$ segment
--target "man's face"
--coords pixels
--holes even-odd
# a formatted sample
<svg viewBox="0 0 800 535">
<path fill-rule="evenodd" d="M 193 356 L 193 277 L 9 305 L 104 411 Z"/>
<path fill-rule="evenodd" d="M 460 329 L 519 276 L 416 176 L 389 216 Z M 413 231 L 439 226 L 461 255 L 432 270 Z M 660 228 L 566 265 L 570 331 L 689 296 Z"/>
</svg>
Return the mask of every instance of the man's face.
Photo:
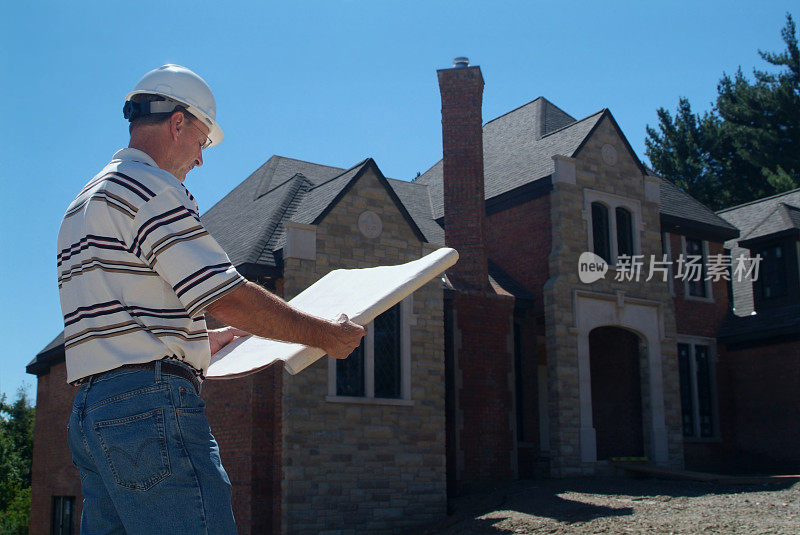
<svg viewBox="0 0 800 535">
<path fill-rule="evenodd" d="M 202 166 L 203 162 L 202 152 L 208 141 L 208 135 L 209 129 L 202 122 L 195 119 L 187 113 L 182 121 L 179 122 L 179 134 L 176 146 L 174 175 L 182 182 L 183 182 L 187 173 L 196 166 Z"/>
</svg>

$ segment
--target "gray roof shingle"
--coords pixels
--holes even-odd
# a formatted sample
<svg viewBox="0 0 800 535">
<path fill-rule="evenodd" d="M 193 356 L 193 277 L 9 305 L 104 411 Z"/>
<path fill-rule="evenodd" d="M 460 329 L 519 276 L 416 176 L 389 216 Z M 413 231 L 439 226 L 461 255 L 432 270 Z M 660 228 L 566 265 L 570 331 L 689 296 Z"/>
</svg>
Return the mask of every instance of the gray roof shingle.
<svg viewBox="0 0 800 535">
<path fill-rule="evenodd" d="M 425 240 L 443 245 L 444 237 L 442 229 L 432 219 L 428 189 L 424 186 L 384 178 L 374 161 L 367 159 L 346 170 L 278 156 L 273 157 L 205 213 L 201 219 L 208 230 L 228 254 L 234 265 L 252 264 L 277 268 L 280 258 L 275 254 L 286 245 L 285 224 L 288 220 L 313 225 L 333 205 L 355 178 L 371 165 L 381 181 L 385 179 L 390 196 L 395 196 L 400 210 L 408 215 L 411 225 Z"/>
<path fill-rule="evenodd" d="M 772 214 L 781 203 L 796 208 L 800 208 L 800 188 L 790 191 L 718 211 L 718 215 L 733 225 L 740 229 L 742 239 L 751 235 L 760 224 L 765 222 L 765 215 Z M 736 240 L 731 240 L 724 245 L 732 250 L 736 245 Z"/>
<path fill-rule="evenodd" d="M 487 201 L 551 175 L 554 171 L 553 155 L 574 157 L 592 131 L 606 114 L 613 121 L 611 114 L 605 109 L 580 120 L 576 120 L 543 97 L 539 98 L 486 123 L 483 128 L 485 194 Z M 677 222 L 694 222 L 698 227 L 727 236 L 735 235 L 737 229 L 717 216 L 714 212 L 667 180 L 662 180 L 660 214 Z M 435 219 L 441 219 L 444 214 L 443 199 L 442 162 L 441 160 L 414 181 L 429 186 Z"/>
<path fill-rule="evenodd" d="M 587 136 L 603 117 L 604 110 L 577 121 L 544 98 L 539 98 L 486 123 L 483 128 L 485 194 L 487 200 L 534 181 L 551 175 L 554 170 L 553 156 L 557 154 L 573 156 Z M 443 200 L 442 163 L 441 159 L 413 182 L 429 186 L 435 219 L 444 216 Z"/>
<path fill-rule="evenodd" d="M 678 224 L 683 223 L 694 224 L 694 226 L 705 227 L 716 230 L 723 239 L 738 235 L 738 228 L 716 214 L 710 209 L 685 192 L 668 179 L 661 178 L 660 195 L 660 212 L 662 219 Z"/>
</svg>

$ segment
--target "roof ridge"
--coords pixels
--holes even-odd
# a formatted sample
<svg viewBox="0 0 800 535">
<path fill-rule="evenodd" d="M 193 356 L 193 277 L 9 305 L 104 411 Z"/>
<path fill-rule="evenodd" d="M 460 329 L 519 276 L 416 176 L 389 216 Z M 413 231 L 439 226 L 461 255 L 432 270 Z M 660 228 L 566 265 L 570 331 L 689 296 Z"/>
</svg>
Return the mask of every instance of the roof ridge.
<svg viewBox="0 0 800 535">
<path fill-rule="evenodd" d="M 541 139 L 542 139 L 566 129 L 576 126 L 581 123 L 597 115 L 608 111 L 608 108 L 603 108 L 601 110 L 574 122 L 552 131 L 542 136 Z"/>
<path fill-rule="evenodd" d="M 317 188 L 327 184 L 341 177 L 347 173 L 355 169 L 364 165 L 367 161 L 372 159 L 368 157 L 363 160 L 359 162 L 351 167 L 342 171 L 342 172 L 335 176 L 325 181 L 315 185 L 308 190 L 311 191 Z"/>
<path fill-rule="evenodd" d="M 302 177 L 308 179 L 302 173 L 298 172 L 293 175 L 277 185 L 257 197 L 256 200 L 264 196 L 269 194 L 278 189 L 282 187 L 286 184 L 294 180 L 298 175 Z"/>
<path fill-rule="evenodd" d="M 287 160 L 291 160 L 296 162 L 305 163 L 321 167 L 325 167 L 340 170 L 344 168 L 328 165 L 301 159 L 273 154 L 273 157 L 279 158 Z"/>
<path fill-rule="evenodd" d="M 800 188 L 796 188 L 794 189 L 779 193 L 766 197 L 747 202 L 737 205 L 719 210 L 715 213 L 721 213 L 751 205 L 773 199 L 793 193 L 800 193 Z"/>
<path fill-rule="evenodd" d="M 780 203 L 779 203 L 754 225 L 746 235 L 739 239 L 745 239 L 752 234 L 768 219 L 777 211 L 780 209 Z M 778 215 L 783 219 L 782 213 Z"/>
<path fill-rule="evenodd" d="M 536 98 L 509 111 L 491 120 L 484 123 L 483 127 L 487 126 L 487 125 L 504 117 L 539 100 L 544 99 L 543 95 Z"/>
</svg>

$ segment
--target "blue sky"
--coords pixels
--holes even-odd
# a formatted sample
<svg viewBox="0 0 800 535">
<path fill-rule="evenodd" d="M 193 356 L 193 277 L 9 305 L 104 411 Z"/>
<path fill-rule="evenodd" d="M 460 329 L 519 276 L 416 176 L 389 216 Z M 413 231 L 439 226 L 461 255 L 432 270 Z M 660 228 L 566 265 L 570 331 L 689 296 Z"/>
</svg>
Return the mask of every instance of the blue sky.
<svg viewBox="0 0 800 535">
<path fill-rule="evenodd" d="M 644 159 L 645 125 L 654 125 L 659 105 L 674 110 L 679 96 L 687 96 L 697 111 L 709 109 L 721 73 L 765 67 L 756 50 L 782 51 L 780 34 L 790 2 L 764 1 L 647 2 L 531 1 L 524 2 L 346 1 L 309 2 L 193 2 L 15 2 L 4 7 L 0 28 L 0 154 L 2 276 L 0 280 L 0 324 L 5 332 L 4 354 L 0 361 L 0 391 L 12 394 L 24 383 L 35 394 L 35 377 L 24 374 L 25 365 L 62 329 L 55 265 L 57 231 L 63 211 L 78 191 L 129 140 L 121 110 L 124 96 L 145 72 L 167 62 L 187 65 L 205 78 L 215 92 L 225 142 L 205 153 L 205 165 L 189 173 L 186 184 L 205 211 L 274 154 L 345 167 L 371 156 L 389 178 L 411 179 L 441 158 L 440 102 L 435 70 L 450 66 L 453 57 L 464 55 L 481 67 L 486 82 L 483 112 L 485 122 L 542 95 L 578 119 L 608 107 L 640 157 Z"/>
</svg>

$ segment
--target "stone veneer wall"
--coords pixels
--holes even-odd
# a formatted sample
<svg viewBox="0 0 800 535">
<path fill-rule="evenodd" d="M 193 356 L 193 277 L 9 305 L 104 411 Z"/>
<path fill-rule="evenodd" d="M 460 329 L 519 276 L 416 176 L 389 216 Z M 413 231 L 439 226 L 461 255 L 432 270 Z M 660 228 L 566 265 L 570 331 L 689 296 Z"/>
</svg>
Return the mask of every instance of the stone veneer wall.
<svg viewBox="0 0 800 535">
<path fill-rule="evenodd" d="M 592 212 L 585 212 L 585 190 L 594 190 L 632 199 L 640 202 L 642 227 L 635 230 L 640 233 L 641 251 L 648 265 L 650 254 L 661 256 L 660 224 L 658 204 L 645 196 L 645 179 L 607 115 L 597 127 L 575 158 L 557 162 L 553 191 L 550 196 L 552 243 L 549 265 L 550 278 L 544 287 L 551 449 L 551 474 L 558 476 L 595 473 L 600 463 L 581 461 L 581 423 L 578 328 L 579 322 L 574 310 L 577 299 L 576 292 L 587 291 L 617 302 L 620 313 L 634 302 L 653 305 L 661 319 L 660 354 L 668 464 L 679 466 L 683 459 L 680 405 L 674 311 L 667 284 L 653 280 L 647 283 L 614 282 L 615 270 L 610 268 L 605 279 L 591 284 L 581 283 L 578 277 L 578 258 L 581 253 L 588 250 L 588 224 Z M 646 371 L 649 367 L 650 351 L 644 351 L 642 361 L 642 392 L 645 451 L 649 457 L 653 448 L 650 381 Z M 613 165 L 605 164 L 601 150 L 607 143 L 616 150 L 617 162 Z M 574 174 L 566 172 L 559 176 L 559 163 L 563 169 L 574 164 Z"/>
<path fill-rule="evenodd" d="M 328 392 L 328 357 L 324 358 L 293 377 L 284 372 L 283 411 L 283 531 L 293 533 L 390 533 L 444 516 L 446 510 L 443 311 L 441 282 L 437 279 L 413 294 L 413 312 L 417 322 L 411 326 L 411 405 L 326 402 Z M 419 258 L 432 249 L 417 238 L 371 170 L 367 171 L 325 217 L 316 229 L 316 261 L 287 258 L 284 265 L 285 297 L 289 299 L 336 267 L 357 268 L 400 263 Z M 359 233 L 357 219 L 364 210 L 372 210 L 382 218 L 382 234 L 370 240 Z"/>
</svg>

